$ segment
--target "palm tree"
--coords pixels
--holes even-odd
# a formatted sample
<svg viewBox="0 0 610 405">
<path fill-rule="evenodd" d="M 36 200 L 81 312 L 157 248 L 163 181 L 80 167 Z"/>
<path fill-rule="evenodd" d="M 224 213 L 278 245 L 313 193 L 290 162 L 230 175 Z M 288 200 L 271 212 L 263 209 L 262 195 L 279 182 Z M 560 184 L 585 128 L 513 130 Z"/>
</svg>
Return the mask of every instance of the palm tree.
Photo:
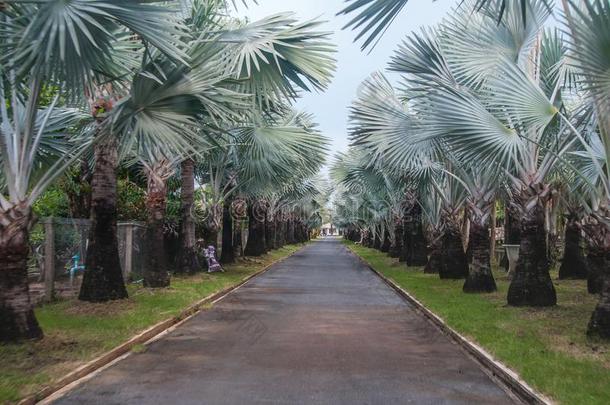
<svg viewBox="0 0 610 405">
<path fill-rule="evenodd" d="M 0 253 L 2 260 L 2 274 L 0 278 L 0 341 L 7 342 L 41 337 L 42 333 L 33 312 L 30 300 L 27 273 L 27 261 L 30 250 L 29 241 L 30 231 L 35 222 L 32 206 L 36 200 L 52 183 L 59 176 L 90 147 L 90 142 L 83 138 L 73 142 L 70 136 L 81 123 L 87 120 L 86 115 L 76 109 L 56 107 L 58 96 L 47 108 L 39 108 L 36 101 L 39 96 L 39 89 L 29 94 L 24 105 L 18 91 L 14 71 L 9 66 L 0 79 L 0 97 L 7 102 L 0 106 L 2 140 L 0 144 L 0 161 L 2 168 L 0 179 Z M 8 83 L 12 88 L 5 88 Z M 29 81 L 37 79 L 33 76 Z"/>
<path fill-rule="evenodd" d="M 147 218 L 146 256 L 147 262 L 144 272 L 143 283 L 145 287 L 154 288 L 161 288 L 170 286 L 170 273 L 166 256 L 164 228 L 167 203 L 167 181 L 174 175 L 180 156 L 168 157 L 165 152 L 158 149 L 150 152 L 148 157 L 140 156 L 139 160 L 143 167 L 147 178 L 147 191 L 146 196 Z"/>
<path fill-rule="evenodd" d="M 495 209 L 496 197 L 500 180 L 499 176 L 491 170 L 487 172 L 476 171 L 468 168 L 462 169 L 456 166 L 456 172 L 468 194 L 466 201 L 467 216 L 470 224 L 470 231 L 468 240 L 469 260 L 469 270 L 463 290 L 468 293 L 493 292 L 497 290 L 491 267 L 490 249 L 492 230 L 490 221 L 492 213 Z"/>
<path fill-rule="evenodd" d="M 150 218 L 149 242 L 156 247 L 160 242 L 159 227 L 163 220 L 164 204 L 154 199 L 160 198 L 164 201 L 166 195 L 161 195 L 168 177 L 173 174 L 174 168 L 171 164 L 176 156 L 188 155 L 203 140 L 196 135 L 197 116 L 204 112 L 210 115 L 223 117 L 227 115 L 228 104 L 237 104 L 245 97 L 230 90 L 216 86 L 227 78 L 221 56 L 216 53 L 206 54 L 199 47 L 189 44 L 187 51 L 191 65 L 176 63 L 163 54 L 153 54 L 136 73 L 129 85 L 131 91 L 114 106 L 111 116 L 115 147 L 121 154 L 144 158 L 147 165 L 147 175 L 149 182 L 148 205 Z M 111 278 L 108 270 L 102 267 L 88 268 L 81 288 L 80 299 L 91 301 L 100 301 L 120 298 L 126 296 L 122 279 L 117 272 Z M 152 286 L 165 286 L 168 282 L 163 249 L 152 249 L 149 258 L 152 267 L 145 284 Z M 99 230 L 112 240 L 117 239 L 113 226 Z M 100 254 L 95 249 L 95 241 L 88 247 L 95 257 Z M 116 170 L 112 170 L 105 179 L 116 180 Z M 104 280 L 109 280 L 110 288 L 98 288 Z M 106 217 L 108 221 L 115 223 L 117 217 L 114 213 Z M 113 247 L 114 242 L 103 246 L 102 251 Z M 160 155 L 159 150 L 165 151 Z"/>
<path fill-rule="evenodd" d="M 187 157 L 181 164 L 180 172 L 181 178 L 181 190 L 180 194 L 181 204 L 181 216 L 179 237 L 180 241 L 180 247 L 176 261 L 176 272 L 181 273 L 194 273 L 200 269 L 199 259 L 196 250 L 195 215 L 194 216 L 195 202 L 195 160 L 191 157 Z"/>
</svg>

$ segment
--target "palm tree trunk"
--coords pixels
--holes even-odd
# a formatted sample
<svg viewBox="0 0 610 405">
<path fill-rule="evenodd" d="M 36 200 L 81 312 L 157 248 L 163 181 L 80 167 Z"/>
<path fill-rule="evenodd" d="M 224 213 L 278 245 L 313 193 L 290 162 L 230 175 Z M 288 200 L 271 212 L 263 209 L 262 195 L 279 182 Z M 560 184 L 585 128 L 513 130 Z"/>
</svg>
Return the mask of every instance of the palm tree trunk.
<svg viewBox="0 0 610 405">
<path fill-rule="evenodd" d="M 368 230 L 367 228 L 365 239 L 365 246 L 369 248 L 374 248 L 374 232 L 369 228 Z"/>
<path fill-rule="evenodd" d="M 598 247 L 594 246 L 589 246 L 589 252 L 586 259 L 588 272 L 587 281 L 588 292 L 591 294 L 600 294 L 603 288 L 603 276 L 607 264 L 604 251 Z"/>
<path fill-rule="evenodd" d="M 270 250 L 275 250 L 279 248 L 277 236 L 278 236 L 278 229 L 277 231 L 278 226 L 277 215 L 272 215 L 269 219 L 270 230 L 270 234 L 267 240 L 267 243 Z"/>
<path fill-rule="evenodd" d="M 504 231 L 505 229 L 504 242 L 506 244 L 520 244 L 520 234 L 519 215 L 513 207 L 510 207 L 510 203 L 507 203 L 507 207 L 505 208 L 505 212 Z M 507 272 L 509 269 L 509 265 L 508 256 L 504 254 L 500 262 L 500 266 L 503 267 Z"/>
<path fill-rule="evenodd" d="M 401 218 L 395 218 L 394 229 L 395 237 L 392 245 L 390 249 L 390 257 L 395 258 L 399 258 L 401 253 L 403 240 L 403 224 Z"/>
<path fill-rule="evenodd" d="M 392 244 L 391 242 L 390 235 L 387 229 L 385 229 L 384 232 L 383 238 L 383 242 L 381 248 L 381 252 L 385 253 L 389 253 Z"/>
<path fill-rule="evenodd" d="M 109 135 L 107 138 L 98 142 L 95 147 L 95 166 L 92 181 L 91 224 L 85 264 L 86 268 L 79 295 L 80 300 L 92 302 L 105 302 L 111 300 L 123 299 L 128 297 L 121 268 L 118 246 L 117 229 L 117 180 L 116 171 L 118 163 L 117 140 Z"/>
<path fill-rule="evenodd" d="M 470 225 L 469 248 L 471 257 L 469 265 L 469 272 L 465 283 L 462 290 L 467 293 L 489 293 L 497 290 L 496 284 L 491 270 L 490 245 L 490 231 L 489 226 L 481 224 L 481 221 L 473 220 Z"/>
<path fill-rule="evenodd" d="M 411 248 L 409 264 L 411 266 L 422 266 L 426 265 L 428 260 L 427 253 L 427 245 L 423 229 L 421 208 L 417 203 L 412 213 L 414 220 L 412 231 L 413 232 L 410 238 L 411 242 Z"/>
<path fill-rule="evenodd" d="M 281 218 L 282 217 L 281 212 L 278 211 L 275 215 L 274 218 L 275 228 L 274 239 L 273 244 L 275 249 L 280 249 L 283 245 L 282 240 L 282 236 L 283 224 Z"/>
<path fill-rule="evenodd" d="M 587 279 L 588 292 L 591 294 L 600 294 L 603 289 L 604 275 L 607 270 L 607 267 L 610 263 L 607 259 L 607 251 L 608 253 L 606 238 L 606 230 L 603 224 L 593 218 L 590 218 L 585 222 L 583 227 L 585 231 L 588 254 L 586 260 L 588 272 Z"/>
<path fill-rule="evenodd" d="M 591 336 L 598 336 L 605 339 L 610 339 L 610 276 L 607 263 L 610 258 L 606 256 L 606 262 L 605 271 L 603 279 L 603 285 L 599 302 L 594 311 L 588 327 L 587 333 Z"/>
<path fill-rule="evenodd" d="M 223 205 L 223 214 L 222 237 L 222 250 L 220 260 L 221 264 L 226 264 L 235 263 L 235 252 L 233 240 L 234 231 L 233 230 L 233 219 L 231 209 L 232 203 L 232 199 L 226 198 Z"/>
<path fill-rule="evenodd" d="M 406 262 L 407 266 L 425 266 L 428 261 L 426 246 L 427 246 L 424 234 L 421 220 L 422 214 L 421 208 L 417 202 L 413 201 L 405 206 L 405 211 L 403 233 L 403 241 L 402 252 L 398 261 Z"/>
<path fill-rule="evenodd" d="M 282 247 L 288 244 L 287 239 L 288 241 L 288 219 L 287 215 L 283 212 L 281 222 L 282 223 L 280 239 L 280 243 Z"/>
<path fill-rule="evenodd" d="M 242 257 L 244 254 L 242 242 L 243 222 L 242 220 L 236 219 L 234 223 L 233 241 L 234 253 L 234 258 Z"/>
<path fill-rule="evenodd" d="M 266 215 L 265 220 L 265 229 L 264 227 L 265 234 L 266 248 L 266 252 L 267 252 L 271 251 L 274 247 L 273 248 L 274 234 L 274 229 L 273 231 L 274 226 L 273 219 L 268 216 L 270 215 Z"/>
<path fill-rule="evenodd" d="M 555 290 L 549 272 L 548 250 L 546 245 L 545 216 L 545 210 L 541 203 L 527 210 L 523 203 L 520 231 L 520 254 L 515 273 L 508 292 L 508 304 L 512 306 L 532 306 L 539 307 L 556 305 L 557 299 Z M 523 198 L 522 201 L 529 201 L 529 198 Z"/>
<path fill-rule="evenodd" d="M 29 235 L 33 220 L 31 208 L 24 205 L 16 206 L 8 210 L 3 210 L 0 214 L 0 342 L 16 342 L 24 340 L 41 338 L 43 334 L 34 314 L 30 299 L 27 270 L 27 262 L 30 250 Z"/>
<path fill-rule="evenodd" d="M 572 216 L 569 216 L 565 231 L 565 245 L 564 254 L 559 272 L 559 279 L 587 279 L 588 272 L 587 269 L 587 262 L 585 254 L 581 227 L 578 219 Z"/>
<path fill-rule="evenodd" d="M 286 242 L 291 245 L 296 243 L 295 234 L 295 227 L 294 218 L 293 214 L 290 214 L 290 215 L 287 222 L 287 233 Z"/>
<path fill-rule="evenodd" d="M 295 216 L 293 221 L 294 225 L 293 224 L 294 230 L 294 243 L 298 244 L 302 242 L 302 231 L 301 222 L 299 218 Z"/>
<path fill-rule="evenodd" d="M 377 250 L 381 250 L 382 243 L 381 234 L 379 227 L 375 226 L 374 239 L 373 244 L 373 248 Z"/>
<path fill-rule="evenodd" d="M 179 239 L 180 241 L 180 247 L 177 259 L 177 272 L 191 274 L 200 270 L 200 265 L 196 249 L 196 240 L 194 210 L 195 177 L 194 172 L 195 162 L 191 159 L 185 159 L 181 165 L 181 222 Z"/>
<path fill-rule="evenodd" d="M 155 170 L 163 170 L 165 168 L 155 165 L 148 175 L 148 186 L 146 200 L 146 204 L 148 216 L 147 221 L 147 265 L 144 271 L 144 286 L 150 288 L 162 288 L 170 286 L 170 278 L 167 263 L 167 259 L 164 240 L 164 228 L 166 208 L 167 185 L 162 173 L 158 175 Z"/>
<path fill-rule="evenodd" d="M 597 272 L 597 279 L 590 284 L 590 289 L 599 290 L 600 296 L 600 300 L 593 313 L 587 329 L 588 335 L 600 337 L 606 339 L 610 339 L 610 238 L 610 229 L 599 221 L 595 221 L 595 223 L 586 227 L 588 238 L 591 244 L 590 257 L 594 257 L 595 266 L 591 269 Z M 604 217 L 607 221 L 608 216 L 606 212 Z"/>
<path fill-rule="evenodd" d="M 412 226 L 413 226 L 412 222 L 406 213 L 403 219 L 403 227 L 402 244 L 400 253 L 399 258 L 399 262 L 403 262 L 408 264 L 410 262 L 411 246 Z"/>
<path fill-rule="evenodd" d="M 261 215 L 259 202 L 254 202 L 248 205 L 248 216 L 249 220 L 248 233 L 248 237 L 244 254 L 248 256 L 258 257 L 264 254 L 266 250 L 265 237 L 265 228 L 264 217 Z"/>
<path fill-rule="evenodd" d="M 468 262 L 466 254 L 464 250 L 462 239 L 462 232 L 459 221 L 448 219 L 441 241 L 441 265 L 439 269 L 439 274 L 441 279 L 462 279 L 468 277 Z"/>
<path fill-rule="evenodd" d="M 429 249 L 430 253 L 428 261 L 424 269 L 424 273 L 429 274 L 438 274 L 440 269 L 442 266 L 442 235 L 438 232 L 432 232 L 431 241 L 429 245 Z"/>
<path fill-rule="evenodd" d="M 298 237 L 297 239 L 298 243 L 305 243 L 307 240 L 307 228 L 303 220 L 299 219 L 297 223 L 298 227 L 297 226 L 298 232 Z"/>
</svg>

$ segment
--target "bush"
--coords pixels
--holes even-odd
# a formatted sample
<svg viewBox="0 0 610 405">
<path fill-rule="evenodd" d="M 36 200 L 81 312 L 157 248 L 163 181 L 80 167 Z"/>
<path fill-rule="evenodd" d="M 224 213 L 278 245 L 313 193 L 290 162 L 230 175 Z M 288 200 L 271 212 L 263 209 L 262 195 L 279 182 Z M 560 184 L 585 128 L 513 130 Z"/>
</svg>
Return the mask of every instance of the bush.
<svg viewBox="0 0 610 405">
<path fill-rule="evenodd" d="M 141 187 L 127 179 L 119 179 L 117 186 L 118 196 L 117 208 L 118 210 L 118 219 L 121 221 L 146 221 L 147 217 L 145 201 L 146 197 L 146 192 Z"/>
<path fill-rule="evenodd" d="M 58 186 L 52 186 L 34 203 L 33 208 L 34 214 L 40 218 L 49 217 L 69 217 L 70 215 L 68 198 L 65 192 Z"/>
</svg>

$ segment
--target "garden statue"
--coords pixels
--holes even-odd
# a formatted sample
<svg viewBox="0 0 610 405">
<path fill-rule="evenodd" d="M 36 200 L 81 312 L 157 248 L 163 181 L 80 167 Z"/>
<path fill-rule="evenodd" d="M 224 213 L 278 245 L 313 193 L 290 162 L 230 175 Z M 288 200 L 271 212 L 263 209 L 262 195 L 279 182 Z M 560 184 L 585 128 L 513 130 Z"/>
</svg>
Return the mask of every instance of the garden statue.
<svg viewBox="0 0 610 405">
<path fill-rule="evenodd" d="M 208 268 L 208 273 L 223 272 L 224 272 L 224 270 L 218 261 L 216 257 L 216 254 L 215 247 L 211 245 L 206 249 L 204 249 L 204 255 L 207 260 Z"/>
</svg>

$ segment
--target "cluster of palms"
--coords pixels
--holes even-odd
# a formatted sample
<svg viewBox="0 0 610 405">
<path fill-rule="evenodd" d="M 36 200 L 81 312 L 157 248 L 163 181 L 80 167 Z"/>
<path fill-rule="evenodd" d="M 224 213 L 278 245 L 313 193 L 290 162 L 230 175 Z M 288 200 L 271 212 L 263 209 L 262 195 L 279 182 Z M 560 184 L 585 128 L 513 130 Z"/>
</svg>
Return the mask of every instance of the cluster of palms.
<svg viewBox="0 0 610 405">
<path fill-rule="evenodd" d="M 565 250 L 559 277 L 570 278 L 588 277 L 590 293 L 601 293 L 601 299 L 591 319 L 588 333 L 610 339 L 610 214 L 610 169 L 608 165 L 610 138 L 610 57 L 610 6 L 602 0 L 565 3 L 560 11 L 544 0 L 485 0 L 461 3 L 440 25 L 408 35 L 391 61 L 390 70 L 401 76 L 398 90 L 379 72 L 364 82 L 351 109 L 351 149 L 335 161 L 332 175 L 341 188 L 336 198 L 336 211 L 349 237 L 388 252 L 412 265 L 426 265 L 426 271 L 439 273 L 442 278 L 465 278 L 464 292 L 490 292 L 496 290 L 490 262 L 491 237 L 498 206 L 507 208 L 507 242 L 521 244 L 519 261 L 508 292 L 509 306 L 553 306 L 558 301 L 550 274 L 552 249 L 558 222 L 566 219 Z M 407 1 L 401 0 L 355 1 L 345 12 L 361 11 L 352 23 L 364 28 L 360 35 L 370 34 L 364 46 L 370 46 Z M 549 27 L 548 18 L 553 12 L 559 15 L 563 29 Z M 428 256 L 421 256 L 425 244 L 429 247 Z"/>
<path fill-rule="evenodd" d="M 91 227 L 80 299 L 97 302 L 127 297 L 119 259 L 117 232 L 117 168 L 127 165 L 138 167 L 147 178 L 147 265 L 143 283 L 150 287 L 166 287 L 170 281 L 163 236 L 168 180 L 179 173 L 181 181 L 181 220 L 178 272 L 199 271 L 195 235 L 197 205 L 204 212 L 209 244 L 214 245 L 222 228 L 222 257 L 227 263 L 235 259 L 233 230 L 242 232 L 233 219 L 250 218 L 247 254 L 258 255 L 287 243 L 306 240 L 309 228 L 319 222 L 320 190 L 324 185 L 317 176 L 327 142 L 307 115 L 293 111 L 291 105 L 301 91 L 326 88 L 334 69 L 333 49 L 325 32 L 318 31 L 319 22 L 298 23 L 290 14 L 275 15 L 256 22 L 246 22 L 231 16 L 232 3 L 221 0 L 163 1 L 137 0 L 49 0 L 38 2 L 5 2 L 0 5 L 0 75 L 1 112 L 0 277 L 0 341 L 11 341 L 42 336 L 29 299 L 26 265 L 29 251 L 29 232 L 35 220 L 31 206 L 65 170 L 76 166 L 91 170 Z M 196 183 L 206 190 L 204 201 L 195 201 Z"/>
</svg>

